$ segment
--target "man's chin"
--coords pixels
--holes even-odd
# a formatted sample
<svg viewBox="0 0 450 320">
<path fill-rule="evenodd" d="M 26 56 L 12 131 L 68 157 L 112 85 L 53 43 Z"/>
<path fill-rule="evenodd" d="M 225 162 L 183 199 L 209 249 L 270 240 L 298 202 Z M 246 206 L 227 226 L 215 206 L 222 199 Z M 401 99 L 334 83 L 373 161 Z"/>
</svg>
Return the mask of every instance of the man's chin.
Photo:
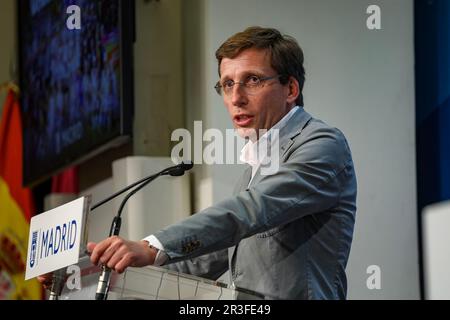
<svg viewBox="0 0 450 320">
<path fill-rule="evenodd" d="M 237 127 L 239 128 L 235 128 L 238 135 L 242 138 L 247 139 L 247 138 L 251 140 L 252 141 L 256 141 L 257 139 L 257 131 L 253 128 L 249 128 Z"/>
</svg>

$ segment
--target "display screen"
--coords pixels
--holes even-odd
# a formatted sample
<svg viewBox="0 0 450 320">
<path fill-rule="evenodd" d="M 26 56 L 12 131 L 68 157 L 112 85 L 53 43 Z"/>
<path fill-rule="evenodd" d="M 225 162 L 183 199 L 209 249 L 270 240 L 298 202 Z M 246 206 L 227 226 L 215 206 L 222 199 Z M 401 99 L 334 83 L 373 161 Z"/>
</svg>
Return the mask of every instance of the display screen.
<svg viewBox="0 0 450 320">
<path fill-rule="evenodd" d="M 131 54 L 127 60 L 124 50 L 131 50 L 132 41 L 124 41 L 132 38 L 123 26 L 124 20 L 122 2 L 118 0 L 25 0 L 20 3 L 20 68 L 21 102 L 24 138 L 24 184 L 27 185 L 54 174 L 68 165 L 87 157 L 118 138 L 121 140 L 130 134 L 132 101 L 131 90 Z"/>
</svg>

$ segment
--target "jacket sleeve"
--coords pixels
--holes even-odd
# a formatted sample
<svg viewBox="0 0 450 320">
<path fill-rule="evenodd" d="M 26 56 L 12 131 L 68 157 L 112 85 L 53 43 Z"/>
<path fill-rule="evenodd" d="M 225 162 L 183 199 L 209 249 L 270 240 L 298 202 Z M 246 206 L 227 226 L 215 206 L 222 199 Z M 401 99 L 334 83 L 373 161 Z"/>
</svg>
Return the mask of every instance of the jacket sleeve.
<svg viewBox="0 0 450 320">
<path fill-rule="evenodd" d="M 225 249 L 197 257 L 190 259 L 173 263 L 167 264 L 163 266 L 163 267 L 173 271 L 189 274 L 200 277 L 206 278 L 212 280 L 216 280 L 223 274 L 228 270 L 228 249 Z"/>
<path fill-rule="evenodd" d="M 323 212 L 337 205 L 343 184 L 348 185 L 345 176 L 349 170 L 353 171 L 353 165 L 350 152 L 345 138 L 339 130 L 324 125 L 302 132 L 302 139 L 297 139 L 285 153 L 277 174 L 262 176 L 248 189 L 198 213 L 181 222 L 168 227 L 154 234 L 163 244 L 166 252 L 172 262 L 188 259 L 236 245 L 240 240 L 285 224 L 308 215 Z"/>
</svg>

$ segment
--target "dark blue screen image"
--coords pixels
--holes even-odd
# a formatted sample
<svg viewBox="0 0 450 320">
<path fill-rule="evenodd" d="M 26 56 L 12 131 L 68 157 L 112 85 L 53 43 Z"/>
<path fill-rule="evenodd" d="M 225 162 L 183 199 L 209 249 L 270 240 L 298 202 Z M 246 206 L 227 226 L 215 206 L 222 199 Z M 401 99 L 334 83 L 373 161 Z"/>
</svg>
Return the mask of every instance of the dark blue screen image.
<svg viewBox="0 0 450 320">
<path fill-rule="evenodd" d="M 20 15 L 20 61 L 21 104 L 24 132 L 24 183 L 31 182 L 50 174 L 89 152 L 121 133 L 121 45 L 119 0 L 71 0 L 30 0 L 21 2 Z M 77 5 L 80 9 L 81 29 L 70 30 L 67 26 L 67 20 L 72 16 L 66 12 L 70 5 Z"/>
</svg>

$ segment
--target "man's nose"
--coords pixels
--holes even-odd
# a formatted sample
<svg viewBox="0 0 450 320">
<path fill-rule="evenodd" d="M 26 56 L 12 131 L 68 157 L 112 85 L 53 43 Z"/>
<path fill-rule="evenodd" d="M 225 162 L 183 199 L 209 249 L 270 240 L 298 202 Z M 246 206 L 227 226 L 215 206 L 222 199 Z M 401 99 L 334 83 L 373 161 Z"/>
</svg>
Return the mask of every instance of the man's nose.
<svg viewBox="0 0 450 320">
<path fill-rule="evenodd" d="M 247 104 L 247 95 L 245 91 L 245 86 L 240 83 L 235 83 L 232 89 L 231 96 L 231 100 L 233 105 L 237 106 L 241 106 Z"/>
</svg>

